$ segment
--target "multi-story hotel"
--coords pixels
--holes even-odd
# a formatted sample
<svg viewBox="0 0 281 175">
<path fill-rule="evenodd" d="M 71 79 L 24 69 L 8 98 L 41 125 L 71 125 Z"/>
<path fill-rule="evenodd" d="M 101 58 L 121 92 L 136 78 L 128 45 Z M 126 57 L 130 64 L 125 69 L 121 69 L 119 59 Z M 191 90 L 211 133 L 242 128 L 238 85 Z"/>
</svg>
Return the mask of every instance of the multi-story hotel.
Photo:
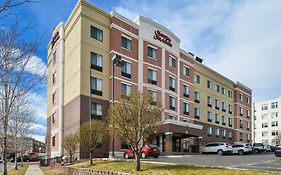
<svg viewBox="0 0 281 175">
<path fill-rule="evenodd" d="M 61 23 L 53 29 L 53 35 L 48 47 L 48 134 L 47 138 L 48 148 L 48 155 L 52 157 L 61 156 L 64 151 L 62 147 L 63 137 L 75 132 L 81 124 L 91 119 L 96 120 L 102 120 L 107 116 L 107 112 L 112 102 L 138 91 L 142 93 L 149 92 L 155 101 L 161 101 L 164 109 L 162 120 L 164 121 L 162 133 L 158 133 L 152 141 L 159 146 L 163 154 L 172 154 L 190 152 L 200 152 L 201 147 L 205 144 L 212 141 L 235 142 L 251 142 L 251 90 L 240 83 L 236 83 L 204 65 L 201 58 L 181 49 L 181 39 L 160 24 L 141 16 L 134 21 L 129 20 L 115 12 L 109 13 L 83 0 L 79 0 L 66 23 Z M 107 138 L 95 152 L 95 156 L 108 156 L 113 150 L 111 138 Z M 119 138 L 115 138 L 114 149 L 117 155 L 127 146 Z M 79 157 L 84 158 L 88 156 L 82 146 L 79 151 Z M 122 67 L 114 61 L 121 57 Z"/>
<path fill-rule="evenodd" d="M 253 108 L 253 114 L 254 118 L 253 127 L 253 142 L 260 143 L 262 143 L 266 145 L 273 145 L 280 144 L 280 137 L 277 136 L 280 135 L 281 131 L 281 126 L 277 124 L 279 123 L 280 124 L 281 123 L 281 119 L 279 115 L 281 114 L 281 106 L 280 108 L 281 101 L 281 97 L 275 99 L 257 103 L 254 103 Z"/>
</svg>

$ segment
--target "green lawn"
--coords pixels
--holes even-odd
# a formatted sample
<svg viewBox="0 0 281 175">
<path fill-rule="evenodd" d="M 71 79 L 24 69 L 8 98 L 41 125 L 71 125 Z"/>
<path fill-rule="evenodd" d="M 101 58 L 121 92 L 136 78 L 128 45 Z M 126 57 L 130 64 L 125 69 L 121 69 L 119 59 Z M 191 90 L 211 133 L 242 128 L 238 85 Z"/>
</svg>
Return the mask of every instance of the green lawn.
<svg viewBox="0 0 281 175">
<path fill-rule="evenodd" d="M 56 169 L 54 169 L 50 167 L 40 167 L 44 174 L 45 175 L 69 175 L 66 173 L 64 173 Z"/>
<path fill-rule="evenodd" d="M 20 164 L 18 167 L 18 170 L 16 170 L 13 168 L 8 171 L 8 175 L 24 175 L 28 167 L 28 165 L 24 165 L 22 168 Z"/>
<path fill-rule="evenodd" d="M 141 171 L 139 172 L 138 173 L 135 169 L 135 163 L 130 161 L 97 161 L 96 160 L 95 165 L 91 166 L 88 162 L 84 162 L 73 165 L 72 166 L 79 168 L 88 168 L 98 170 L 111 170 L 117 172 L 125 172 L 134 174 L 139 175 L 254 175 L 271 175 L 276 173 L 271 173 L 260 171 L 253 171 L 235 170 L 215 168 L 204 168 L 192 166 L 182 165 L 160 165 L 144 163 L 141 163 Z M 281 173 L 277 173 L 275 174 L 277 175 L 281 175 Z"/>
</svg>

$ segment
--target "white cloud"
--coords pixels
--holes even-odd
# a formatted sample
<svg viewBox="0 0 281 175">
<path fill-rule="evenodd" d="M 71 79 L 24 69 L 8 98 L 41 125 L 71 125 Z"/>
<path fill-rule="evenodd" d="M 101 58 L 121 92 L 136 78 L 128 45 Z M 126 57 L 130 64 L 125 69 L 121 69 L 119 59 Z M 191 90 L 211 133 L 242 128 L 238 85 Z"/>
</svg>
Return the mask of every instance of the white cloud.
<svg viewBox="0 0 281 175">
<path fill-rule="evenodd" d="M 37 134 L 33 135 L 29 135 L 29 137 L 35 138 L 34 139 L 42 142 L 45 143 L 45 136 L 39 135 L 35 135 Z"/>
<path fill-rule="evenodd" d="M 46 76 L 47 74 L 47 67 L 46 65 L 41 58 L 35 55 L 34 55 L 30 57 L 25 70 L 28 72 L 38 75 L 42 76 Z"/>
<path fill-rule="evenodd" d="M 138 15 L 146 16 L 165 26 L 181 38 L 181 47 L 186 50 L 190 51 L 203 58 L 206 65 L 235 81 L 240 81 L 254 90 L 254 100 L 260 101 L 269 98 L 274 98 L 281 95 L 278 90 L 281 88 L 281 61 L 280 59 L 281 51 L 280 47 L 281 43 L 281 26 L 280 19 L 281 13 L 280 9 L 281 5 L 281 1 L 277 0 L 267 1 L 223 1 L 219 0 L 213 1 L 177 1 L 172 3 L 165 1 L 140 1 L 133 0 L 131 1 L 121 1 L 119 6 L 113 9 L 132 20 Z"/>
</svg>

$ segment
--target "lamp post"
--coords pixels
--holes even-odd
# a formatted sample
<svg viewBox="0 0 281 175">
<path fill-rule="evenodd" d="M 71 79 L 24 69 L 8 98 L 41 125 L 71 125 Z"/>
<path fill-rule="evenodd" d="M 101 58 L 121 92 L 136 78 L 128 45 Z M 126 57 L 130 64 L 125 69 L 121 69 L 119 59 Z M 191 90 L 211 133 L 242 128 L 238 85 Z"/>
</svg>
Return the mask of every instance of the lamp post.
<svg viewBox="0 0 281 175">
<path fill-rule="evenodd" d="M 121 59 L 121 56 L 116 54 L 112 61 L 112 108 L 114 105 L 114 84 L 115 80 L 114 82 L 115 76 L 115 68 L 114 70 L 115 65 L 119 67 L 121 67 L 125 64 L 124 63 Z M 114 151 L 115 140 L 114 139 L 114 130 L 113 128 L 112 139 L 112 157 L 114 157 L 115 156 Z M 113 121 L 112 125 L 114 128 L 114 120 L 111 121 Z"/>
</svg>

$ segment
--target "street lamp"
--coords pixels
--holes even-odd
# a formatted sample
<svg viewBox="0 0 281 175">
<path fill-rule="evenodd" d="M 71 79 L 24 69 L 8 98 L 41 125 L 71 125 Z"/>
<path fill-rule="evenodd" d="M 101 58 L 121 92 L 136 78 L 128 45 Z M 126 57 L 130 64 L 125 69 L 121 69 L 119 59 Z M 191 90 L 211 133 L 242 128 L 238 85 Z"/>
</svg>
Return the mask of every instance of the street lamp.
<svg viewBox="0 0 281 175">
<path fill-rule="evenodd" d="M 116 54 L 112 61 L 112 108 L 114 105 L 114 86 L 115 72 L 115 68 L 114 70 L 115 65 L 119 67 L 121 67 L 125 64 L 124 63 L 121 58 L 121 56 Z M 114 157 L 115 156 L 114 151 L 115 140 L 114 139 L 114 131 L 113 129 L 112 138 L 112 157 Z M 111 121 L 113 121 L 112 125 L 114 128 L 114 120 Z"/>
</svg>

